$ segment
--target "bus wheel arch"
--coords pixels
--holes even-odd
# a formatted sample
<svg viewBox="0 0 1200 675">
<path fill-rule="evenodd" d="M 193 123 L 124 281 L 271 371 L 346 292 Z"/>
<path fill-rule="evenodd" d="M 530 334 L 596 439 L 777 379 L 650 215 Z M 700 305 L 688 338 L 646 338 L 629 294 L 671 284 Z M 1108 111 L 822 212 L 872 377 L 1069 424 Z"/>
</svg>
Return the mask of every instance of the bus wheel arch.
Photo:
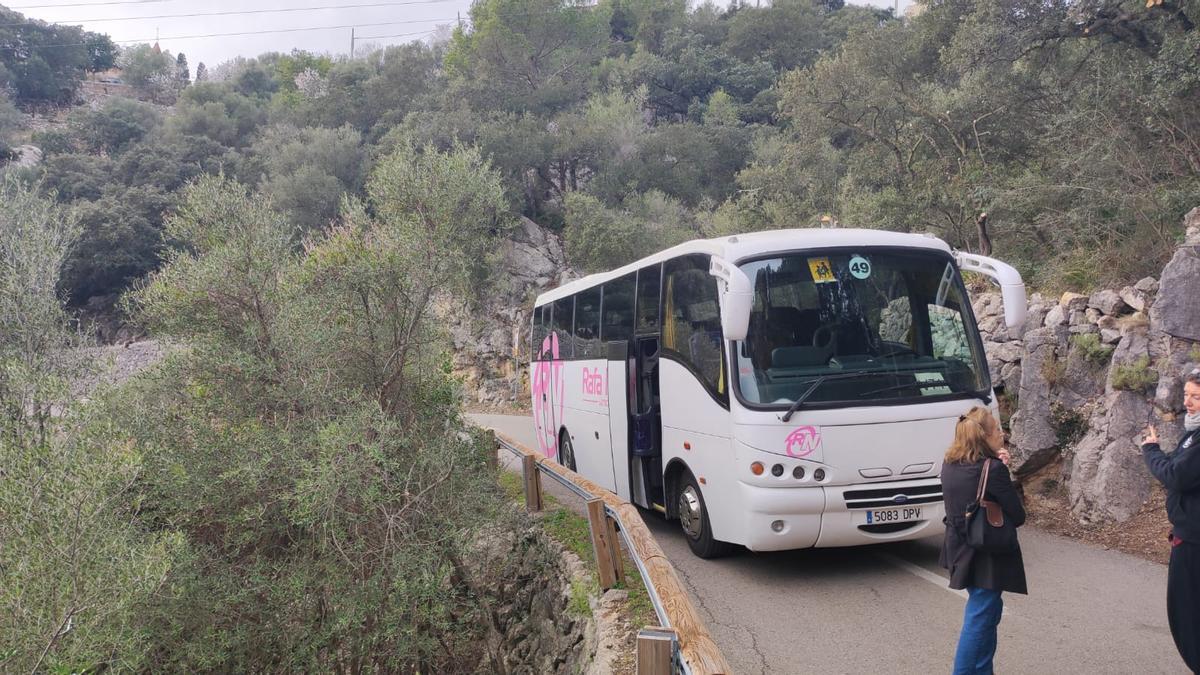
<svg viewBox="0 0 1200 675">
<path fill-rule="evenodd" d="M 667 517 L 679 519 L 682 531 L 693 553 L 702 558 L 715 558 L 727 555 L 733 551 L 735 545 L 713 538 L 711 524 L 700 483 L 684 462 L 675 459 L 669 465 L 664 478 L 664 488 L 667 505 Z"/>
<path fill-rule="evenodd" d="M 565 426 L 560 428 L 558 439 L 559 437 L 557 459 L 558 463 L 572 471 L 577 471 L 577 465 L 571 437 Z"/>
</svg>

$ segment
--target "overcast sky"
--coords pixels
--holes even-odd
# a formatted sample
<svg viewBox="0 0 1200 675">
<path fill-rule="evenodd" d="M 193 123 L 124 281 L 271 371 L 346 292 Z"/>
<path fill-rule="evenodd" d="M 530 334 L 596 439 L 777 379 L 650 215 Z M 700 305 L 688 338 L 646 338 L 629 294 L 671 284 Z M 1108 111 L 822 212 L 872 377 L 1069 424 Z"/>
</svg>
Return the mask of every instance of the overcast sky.
<svg viewBox="0 0 1200 675">
<path fill-rule="evenodd" d="M 31 18 L 82 26 L 88 30 L 107 34 L 124 46 L 136 41 L 153 42 L 157 35 L 162 48 L 174 54 L 185 53 L 192 69 L 202 61 L 211 68 L 236 56 L 252 57 L 268 51 L 288 52 L 295 48 L 321 53 L 348 54 L 351 42 L 351 26 L 355 26 L 357 44 L 397 44 L 424 38 L 439 25 L 453 24 L 460 15 L 465 22 L 472 0 L 9 0 L 2 4 Z M 287 32 L 203 37 L 184 37 L 290 29 L 318 29 Z M 863 0 L 861 4 L 891 7 L 894 0 Z M 902 11 L 911 0 L 899 0 Z M 186 14 L 207 14 L 211 16 L 177 16 Z M 267 12 L 275 9 L 292 10 L 284 12 Z"/>
</svg>

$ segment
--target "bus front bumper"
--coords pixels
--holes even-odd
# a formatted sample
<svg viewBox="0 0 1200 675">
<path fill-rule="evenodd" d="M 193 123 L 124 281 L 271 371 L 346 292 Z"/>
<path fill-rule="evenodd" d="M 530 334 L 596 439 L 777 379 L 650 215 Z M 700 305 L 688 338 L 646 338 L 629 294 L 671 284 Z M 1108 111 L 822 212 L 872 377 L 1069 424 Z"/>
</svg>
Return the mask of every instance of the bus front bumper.
<svg viewBox="0 0 1200 675">
<path fill-rule="evenodd" d="M 740 535 L 729 539 L 754 551 L 771 551 L 818 547 L 854 546 L 922 538 L 942 534 L 943 528 L 944 507 L 942 501 L 910 505 L 895 503 L 867 508 L 849 508 L 844 495 L 848 491 L 867 489 L 903 493 L 905 487 L 937 485 L 937 479 L 861 485 L 790 488 L 768 488 L 740 483 L 745 510 Z"/>
</svg>

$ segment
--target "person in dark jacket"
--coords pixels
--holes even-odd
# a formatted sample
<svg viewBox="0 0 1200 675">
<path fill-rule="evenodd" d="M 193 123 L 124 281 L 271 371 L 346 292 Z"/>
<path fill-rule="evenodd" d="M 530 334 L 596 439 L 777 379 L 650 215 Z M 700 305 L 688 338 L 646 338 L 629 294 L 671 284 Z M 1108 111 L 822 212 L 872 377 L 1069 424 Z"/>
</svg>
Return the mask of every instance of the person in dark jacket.
<svg viewBox="0 0 1200 675">
<path fill-rule="evenodd" d="M 945 455 L 941 476 L 946 517 L 945 539 L 939 563 L 950 572 L 950 588 L 967 590 L 968 596 L 953 670 L 955 674 L 990 674 L 997 645 L 997 628 L 1002 615 L 1002 592 L 1028 593 L 1022 557 L 1019 546 L 1013 552 L 1000 554 L 979 551 L 968 545 L 966 513 L 976 502 L 977 492 L 985 461 L 991 464 L 984 497 L 1001 505 L 1005 517 L 1019 527 L 1027 516 L 1007 469 L 1008 454 L 1004 449 L 1004 435 L 999 423 L 987 408 L 976 406 L 958 419 L 953 443 Z"/>
<path fill-rule="evenodd" d="M 1174 452 L 1168 455 L 1161 450 L 1155 428 L 1149 425 L 1141 448 L 1146 464 L 1152 475 L 1164 485 L 1167 491 L 1167 512 L 1172 528 L 1169 538 L 1171 549 L 1168 572 L 1167 601 L 1168 621 L 1173 638 L 1183 660 L 1193 672 L 1200 673 L 1200 368 L 1187 375 L 1184 390 L 1185 432 Z"/>
</svg>

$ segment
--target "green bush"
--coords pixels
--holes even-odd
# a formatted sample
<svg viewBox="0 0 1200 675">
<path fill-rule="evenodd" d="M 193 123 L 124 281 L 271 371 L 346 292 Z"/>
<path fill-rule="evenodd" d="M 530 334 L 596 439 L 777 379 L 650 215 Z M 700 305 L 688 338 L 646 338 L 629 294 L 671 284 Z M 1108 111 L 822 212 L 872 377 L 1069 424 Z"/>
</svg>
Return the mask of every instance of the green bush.
<svg viewBox="0 0 1200 675">
<path fill-rule="evenodd" d="M 1108 365 L 1115 349 L 1100 342 L 1100 335 L 1093 333 L 1072 335 L 1071 342 L 1085 360 L 1094 366 L 1101 367 Z"/>
<path fill-rule="evenodd" d="M 1114 389 L 1124 390 L 1136 392 L 1143 392 L 1157 383 L 1158 379 L 1158 372 L 1150 367 L 1150 360 L 1148 356 L 1142 356 L 1132 362 L 1115 366 L 1112 376 L 1112 385 Z"/>
<path fill-rule="evenodd" d="M 60 270 L 79 229 L 75 217 L 33 191 L 7 179 L 0 187 L 0 309 L 0 501 L 0 641 L 0 670 L 7 672 L 78 672 L 102 666 L 124 671 L 140 669 L 152 642 L 143 629 L 144 604 L 170 592 L 168 578 L 185 558 L 185 541 L 168 525 L 147 532 L 135 494 L 147 468 L 141 448 L 97 411 L 72 401 L 71 385 L 91 371 L 81 336 L 73 331 L 56 290 Z"/>
</svg>

